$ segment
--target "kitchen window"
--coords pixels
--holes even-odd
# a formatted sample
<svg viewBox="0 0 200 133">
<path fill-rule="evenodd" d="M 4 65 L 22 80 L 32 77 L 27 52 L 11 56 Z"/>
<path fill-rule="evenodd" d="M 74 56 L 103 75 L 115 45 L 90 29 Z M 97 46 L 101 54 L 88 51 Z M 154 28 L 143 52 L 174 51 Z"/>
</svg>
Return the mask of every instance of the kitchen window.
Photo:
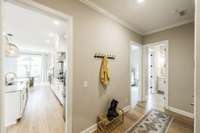
<svg viewBox="0 0 200 133">
<path fill-rule="evenodd" d="M 17 60 L 17 73 L 18 77 L 24 78 L 25 77 L 29 77 L 27 78 L 33 77 L 38 80 L 41 80 L 42 64 L 42 56 L 40 55 L 23 54 L 22 54 Z"/>
</svg>

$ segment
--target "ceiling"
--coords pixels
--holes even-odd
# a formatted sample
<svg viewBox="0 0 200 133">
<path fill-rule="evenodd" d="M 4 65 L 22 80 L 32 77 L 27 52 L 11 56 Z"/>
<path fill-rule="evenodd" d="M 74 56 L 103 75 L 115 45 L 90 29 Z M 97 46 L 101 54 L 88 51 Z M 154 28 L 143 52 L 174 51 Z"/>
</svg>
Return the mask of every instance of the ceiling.
<svg viewBox="0 0 200 133">
<path fill-rule="evenodd" d="M 12 33 L 13 37 L 10 38 L 19 48 L 22 51 L 29 52 L 27 51 L 38 52 L 47 52 L 49 53 L 54 48 L 55 42 L 55 37 L 58 36 L 64 36 L 66 31 L 67 23 L 63 21 L 56 18 L 50 17 L 36 11 L 23 8 L 8 2 L 6 2 L 5 5 L 5 13 L 4 32 L 7 33 Z"/>
<path fill-rule="evenodd" d="M 81 3 L 82 2 L 94 9 L 116 20 L 120 23 L 129 28 L 141 34 L 145 35 L 146 34 L 150 34 L 159 31 L 174 27 L 194 21 L 194 0 L 81 0 Z M 183 11 L 181 10 L 186 10 L 186 15 L 182 16 L 179 16 L 178 12 Z"/>
</svg>

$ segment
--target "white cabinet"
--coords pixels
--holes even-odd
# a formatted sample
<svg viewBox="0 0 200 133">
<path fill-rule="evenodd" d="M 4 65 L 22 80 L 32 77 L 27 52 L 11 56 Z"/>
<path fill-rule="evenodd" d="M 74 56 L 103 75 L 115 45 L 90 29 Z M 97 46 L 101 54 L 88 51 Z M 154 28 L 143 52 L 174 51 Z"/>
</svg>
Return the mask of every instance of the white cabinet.
<svg viewBox="0 0 200 133">
<path fill-rule="evenodd" d="M 20 114 L 20 91 L 16 91 L 14 92 L 6 93 L 5 96 L 5 126 L 7 126 L 12 125 L 16 123 L 18 118 L 19 118 Z"/>
<path fill-rule="evenodd" d="M 24 116 L 23 115 L 25 108 L 27 100 L 27 94 L 28 96 L 27 91 L 27 90 L 25 86 L 24 85 L 25 89 L 24 87 L 20 92 L 20 118 Z"/>
<path fill-rule="evenodd" d="M 60 82 L 56 80 L 54 80 L 51 85 L 51 88 L 57 98 L 62 105 L 64 105 L 64 100 L 63 95 L 64 91 L 63 93 L 64 89 L 63 87 L 64 87 L 62 82 Z"/>
<path fill-rule="evenodd" d="M 27 100 L 27 87 L 25 83 L 24 84 L 20 84 L 16 85 L 6 86 L 5 99 L 5 125 L 6 127 L 11 125 L 16 124 L 17 120 L 23 117 L 23 115 Z"/>
</svg>

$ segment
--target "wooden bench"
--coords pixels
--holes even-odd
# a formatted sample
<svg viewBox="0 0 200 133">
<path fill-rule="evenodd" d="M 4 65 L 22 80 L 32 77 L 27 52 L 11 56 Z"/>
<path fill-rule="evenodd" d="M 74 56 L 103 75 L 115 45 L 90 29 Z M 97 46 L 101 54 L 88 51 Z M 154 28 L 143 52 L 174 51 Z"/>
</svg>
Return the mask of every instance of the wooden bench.
<svg viewBox="0 0 200 133">
<path fill-rule="evenodd" d="M 122 109 L 118 108 L 117 111 L 119 115 L 119 116 L 110 121 L 108 120 L 107 115 L 106 113 L 102 113 L 98 115 L 97 121 L 97 125 L 98 127 L 97 132 L 104 133 L 110 133 L 111 131 L 119 126 L 124 123 L 124 111 Z"/>
</svg>

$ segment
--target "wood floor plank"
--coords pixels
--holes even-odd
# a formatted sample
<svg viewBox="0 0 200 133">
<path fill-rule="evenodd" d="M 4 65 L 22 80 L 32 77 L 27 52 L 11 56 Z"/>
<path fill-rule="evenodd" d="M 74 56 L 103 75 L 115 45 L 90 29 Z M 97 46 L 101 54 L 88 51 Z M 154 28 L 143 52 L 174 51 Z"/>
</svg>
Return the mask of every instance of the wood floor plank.
<svg viewBox="0 0 200 133">
<path fill-rule="evenodd" d="M 125 114 L 125 119 L 124 124 L 123 124 L 112 131 L 111 133 L 124 133 L 142 117 L 150 108 L 148 107 L 146 107 L 145 103 L 142 103 L 140 104 L 134 108 L 132 108 L 129 112 Z M 187 119 L 188 122 L 185 121 L 187 120 L 183 117 L 185 119 L 181 120 L 180 118 L 180 114 L 177 118 L 175 115 L 175 117 L 169 128 L 168 133 L 193 133 L 193 124 L 189 117 L 188 119 L 187 117 L 188 121 Z M 99 130 L 98 133 L 101 133 Z M 94 132 L 97 133 L 97 132 L 98 131 Z"/>
<path fill-rule="evenodd" d="M 64 133 L 64 122 L 62 114 L 63 114 L 63 109 L 62 107 L 55 97 L 51 91 L 48 86 L 39 86 L 41 87 L 36 87 L 30 91 L 29 99 L 27 105 L 23 119 L 16 125 L 13 126 L 8 128 L 8 133 Z M 125 119 L 124 124 L 113 130 L 112 133 L 123 133 L 129 128 L 148 111 L 149 107 L 146 107 L 145 103 L 141 103 L 136 107 L 125 114 Z M 185 122 L 186 119 L 180 119 L 179 115 L 176 119 L 176 116 L 174 120 L 172 123 L 169 128 L 168 133 L 193 133 L 193 125 L 192 120 Z"/>
<path fill-rule="evenodd" d="M 24 116 L 16 125 L 7 128 L 7 133 L 64 133 L 64 127 L 63 112 L 63 108 L 58 101 L 51 91 L 49 87 L 50 86 L 37 86 L 30 90 L 29 97 L 27 104 L 27 105 Z"/>
</svg>

